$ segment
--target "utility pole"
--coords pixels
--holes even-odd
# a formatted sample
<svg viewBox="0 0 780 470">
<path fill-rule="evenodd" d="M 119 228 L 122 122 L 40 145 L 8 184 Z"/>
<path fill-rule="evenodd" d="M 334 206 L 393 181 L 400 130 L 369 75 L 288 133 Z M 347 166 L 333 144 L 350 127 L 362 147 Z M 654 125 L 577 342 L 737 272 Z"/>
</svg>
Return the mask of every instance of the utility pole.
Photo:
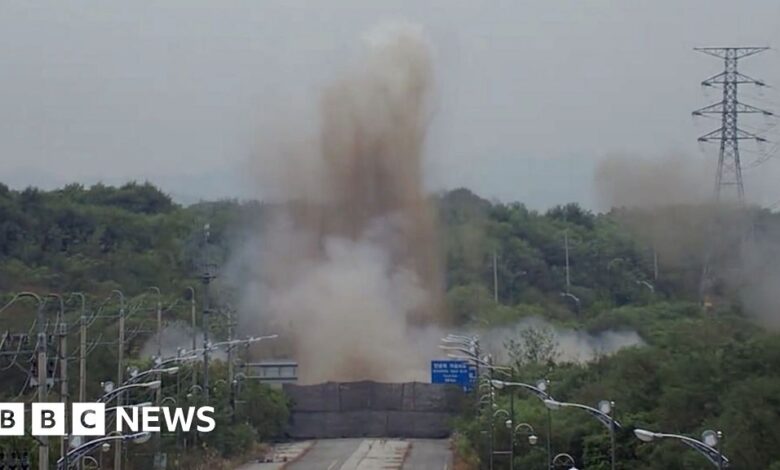
<svg viewBox="0 0 780 470">
<path fill-rule="evenodd" d="M 724 60 L 724 71 L 700 82 L 705 87 L 720 86 L 722 89 L 722 100 L 691 112 L 695 116 L 714 114 L 720 115 L 721 127 L 699 137 L 698 142 L 719 142 L 719 150 L 717 170 L 715 179 L 714 196 L 716 203 L 720 202 L 726 189 L 735 190 L 738 204 L 744 205 L 744 187 L 742 175 L 742 165 L 739 149 L 739 140 L 767 141 L 763 137 L 740 129 L 738 125 L 738 115 L 743 114 L 761 114 L 772 117 L 772 112 L 740 102 L 738 98 L 738 87 L 742 84 L 750 84 L 763 87 L 765 83 L 747 76 L 738 71 L 738 60 L 766 51 L 769 47 L 706 47 L 693 50 Z M 705 254 L 700 287 L 700 292 L 706 304 L 714 283 L 710 260 L 712 255 L 710 246 Z"/>
<path fill-rule="evenodd" d="M 191 286 L 189 286 L 185 289 L 190 292 L 190 306 L 191 322 L 192 348 L 193 354 L 197 347 L 197 331 L 196 308 L 196 294 L 195 289 Z M 193 366 L 192 371 L 192 384 L 193 386 L 197 384 L 197 368 Z"/>
<path fill-rule="evenodd" d="M 61 398 L 65 406 L 65 415 L 63 418 L 66 424 L 66 435 L 69 425 L 68 417 L 70 416 L 69 409 L 68 377 L 67 366 L 68 362 L 67 345 L 67 323 L 63 321 L 59 323 L 58 340 L 58 350 L 60 373 L 60 392 Z M 67 448 L 66 441 L 66 436 L 61 436 L 60 441 L 60 455 L 64 458 L 65 468 L 68 468 Z"/>
<path fill-rule="evenodd" d="M 497 305 L 498 301 L 498 285 L 497 262 L 497 255 L 495 247 L 492 254 L 493 276 L 494 297 L 494 301 Z"/>
<path fill-rule="evenodd" d="M 156 308 L 157 340 L 157 357 L 162 359 L 162 309 L 161 292 L 158 287 L 151 287 L 150 290 L 154 291 L 157 297 Z M 155 435 L 155 454 L 153 463 L 155 470 L 160 470 L 164 468 L 163 464 L 162 451 L 161 432 L 157 432 Z M 155 399 L 155 406 L 160 407 L 162 399 L 162 386 L 156 388 Z M 162 374 L 157 372 L 155 380 L 162 381 Z"/>
<path fill-rule="evenodd" d="M 614 402 L 612 400 L 610 410 L 610 430 L 611 452 L 611 470 L 616 470 L 616 448 L 615 425 L 615 407 Z"/>
<path fill-rule="evenodd" d="M 547 432 L 546 439 L 547 461 L 547 468 L 550 470 L 553 468 L 552 441 L 552 410 L 549 408 L 547 408 Z M 552 398 L 551 381 L 547 378 L 545 378 L 545 382 L 547 386 L 546 389 L 548 396 Z"/>
<path fill-rule="evenodd" d="M 203 392 L 207 402 L 209 398 L 209 331 L 210 303 L 210 283 L 216 277 L 209 262 L 209 256 L 208 249 L 210 233 L 210 224 L 204 224 L 204 244 L 203 248 L 204 264 L 201 279 L 204 286 L 203 299 L 203 314 L 202 318 L 203 336 Z"/>
<path fill-rule="evenodd" d="M 653 247 L 653 277 L 654 281 L 657 281 L 659 276 L 658 254 L 656 249 L 654 245 Z"/>
<path fill-rule="evenodd" d="M 86 367 L 87 325 L 87 321 L 86 317 L 83 313 L 80 320 L 80 337 L 79 372 L 79 402 L 85 402 L 86 398 Z"/>
<path fill-rule="evenodd" d="M 84 294 L 80 292 L 75 292 L 70 295 L 73 296 L 78 296 L 81 300 L 81 306 L 79 328 L 79 390 L 78 394 L 79 398 L 79 402 L 86 402 L 86 379 L 87 335 L 86 299 Z"/>
<path fill-rule="evenodd" d="M 82 403 L 86 401 L 86 380 L 87 374 L 86 370 L 87 346 L 87 321 L 85 304 L 86 302 L 85 297 L 83 293 L 75 293 L 71 295 L 80 295 L 82 303 L 80 319 L 79 346 L 79 402 Z M 83 469 L 83 458 L 79 458 L 77 465 L 79 470 Z"/>
<path fill-rule="evenodd" d="M 509 450 L 509 457 L 510 461 L 509 466 L 510 470 L 514 470 L 514 440 L 515 436 L 514 432 L 515 420 L 515 414 L 514 397 L 515 393 L 512 387 L 508 387 L 510 394 L 510 416 L 509 423 L 510 421 L 509 429 L 510 443 Z M 510 377 L 510 380 L 514 380 L 514 377 Z"/>
<path fill-rule="evenodd" d="M 36 345 L 37 367 L 37 401 L 40 403 L 46 402 L 47 394 L 47 336 L 45 327 L 44 310 L 44 305 L 42 301 L 39 297 L 35 296 L 38 301 L 38 307 L 36 316 L 37 328 L 37 341 Z M 39 453 L 39 470 L 49 470 L 49 455 L 48 436 L 40 436 Z"/>
<path fill-rule="evenodd" d="M 116 384 L 120 387 L 123 382 L 124 364 L 125 330 L 125 300 L 124 295 L 119 289 L 114 291 L 120 298 L 120 306 L 118 322 L 119 326 L 118 337 L 118 353 L 117 376 Z M 121 470 L 122 456 L 122 440 L 118 439 L 114 441 L 114 470 Z M 123 393 L 119 393 L 117 397 L 117 406 L 123 406 Z"/>
<path fill-rule="evenodd" d="M 234 367 L 234 357 L 233 353 L 234 345 L 229 345 L 227 350 L 228 372 L 228 384 L 230 388 L 230 405 L 232 413 L 231 419 L 235 424 L 236 420 L 236 389 Z M 233 341 L 234 329 L 234 317 L 232 309 L 228 309 L 227 313 L 228 327 L 228 341 L 229 343 Z"/>
<path fill-rule="evenodd" d="M 59 305 L 59 310 L 57 318 L 53 325 L 52 331 L 52 338 L 56 337 L 57 341 L 56 350 L 56 355 L 53 359 L 60 369 L 60 398 L 64 404 L 65 412 L 64 421 L 68 424 L 68 400 L 67 377 L 67 326 L 64 320 L 65 309 L 63 299 L 61 295 L 56 293 L 48 293 L 43 298 L 53 298 L 57 300 Z M 60 455 L 65 457 L 65 463 L 67 464 L 66 446 L 65 442 L 66 436 L 62 435 L 59 440 L 59 451 Z M 44 375 L 46 379 L 43 384 L 44 389 L 48 391 L 48 379 L 49 373 L 47 369 Z M 52 387 L 54 384 L 55 380 L 53 367 L 51 373 Z M 49 363 L 49 359 L 47 356 L 46 360 L 47 368 Z M 47 336 L 47 348 L 48 346 L 48 334 Z M 66 423 L 66 432 L 68 427 Z"/>
<path fill-rule="evenodd" d="M 492 355 L 488 355 L 487 360 L 489 372 L 490 394 L 490 407 L 488 415 L 490 420 L 489 447 L 489 470 L 494 470 L 494 453 L 495 431 L 494 404 L 495 405 L 493 386 L 494 374 Z"/>
<path fill-rule="evenodd" d="M 565 259 L 565 272 L 566 290 L 566 294 L 570 294 L 570 272 L 569 253 L 568 230 L 567 228 L 564 232 L 564 237 Z"/>
</svg>

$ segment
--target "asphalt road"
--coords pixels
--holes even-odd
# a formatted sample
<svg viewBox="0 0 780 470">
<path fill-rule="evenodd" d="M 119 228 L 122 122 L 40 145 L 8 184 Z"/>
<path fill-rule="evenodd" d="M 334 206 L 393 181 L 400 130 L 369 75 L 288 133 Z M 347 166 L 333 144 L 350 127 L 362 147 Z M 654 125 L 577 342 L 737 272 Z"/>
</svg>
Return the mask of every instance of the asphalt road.
<svg viewBox="0 0 780 470">
<path fill-rule="evenodd" d="M 452 467 L 452 454 L 448 440 L 432 439 L 416 439 L 411 441 L 411 448 L 402 470 L 450 470 Z"/>
<path fill-rule="evenodd" d="M 291 465 L 286 466 L 290 470 L 340 470 L 342 466 L 359 447 L 363 439 L 329 439 L 317 441 L 314 445 L 301 459 Z"/>
<path fill-rule="evenodd" d="M 359 439 L 333 439 L 317 441 L 311 449 L 296 462 L 285 467 L 290 470 L 353 470 L 392 469 L 399 468 L 403 470 L 447 470 L 451 468 L 451 453 L 448 440 L 409 439 L 401 443 L 395 440 L 386 441 L 377 439 Z M 394 462 L 398 461 L 396 455 L 399 450 L 399 445 L 403 447 L 409 446 L 406 460 L 402 467 L 397 467 Z"/>
</svg>

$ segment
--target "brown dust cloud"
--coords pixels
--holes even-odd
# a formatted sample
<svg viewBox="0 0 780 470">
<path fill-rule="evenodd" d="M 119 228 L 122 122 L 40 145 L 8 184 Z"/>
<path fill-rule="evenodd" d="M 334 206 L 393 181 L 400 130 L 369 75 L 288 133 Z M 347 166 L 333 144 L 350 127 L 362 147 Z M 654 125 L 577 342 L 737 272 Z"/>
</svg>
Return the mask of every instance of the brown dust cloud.
<svg viewBox="0 0 780 470">
<path fill-rule="evenodd" d="M 430 114 L 429 105 L 434 82 L 431 50 L 421 31 L 411 24 L 379 27 L 364 39 L 363 50 L 355 65 L 322 90 L 317 113 L 317 129 L 305 136 L 290 130 L 281 133 L 286 141 L 255 159 L 253 172 L 257 185 L 275 188 L 274 201 L 256 235 L 239 254 L 242 263 L 254 266 L 247 279 L 242 279 L 241 326 L 247 330 L 279 333 L 282 339 L 270 347 L 273 354 L 296 358 L 302 383 L 313 383 L 331 380 L 426 380 L 428 360 L 437 341 L 433 326 L 442 318 L 441 268 L 433 207 L 423 188 L 423 148 Z"/>
</svg>

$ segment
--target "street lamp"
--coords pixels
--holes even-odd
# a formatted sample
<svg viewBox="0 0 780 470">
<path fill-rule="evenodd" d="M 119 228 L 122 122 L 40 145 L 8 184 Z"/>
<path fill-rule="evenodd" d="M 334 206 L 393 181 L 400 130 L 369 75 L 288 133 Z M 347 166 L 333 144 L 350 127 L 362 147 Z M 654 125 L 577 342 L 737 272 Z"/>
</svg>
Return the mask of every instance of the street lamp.
<svg viewBox="0 0 780 470">
<path fill-rule="evenodd" d="M 97 439 L 88 442 L 75 448 L 57 460 L 57 470 L 67 470 L 67 462 L 73 462 L 80 459 L 96 448 L 101 447 L 105 452 L 107 447 L 110 448 L 110 442 L 115 441 L 120 442 L 128 440 L 141 444 L 148 441 L 151 436 L 149 432 L 138 432 L 140 433 L 110 435 Z"/>
<path fill-rule="evenodd" d="M 539 399 L 544 401 L 552 398 L 547 391 L 549 386 L 549 380 L 545 379 L 540 379 L 534 385 L 518 382 L 513 382 L 497 380 L 491 380 L 491 386 L 500 390 L 506 388 L 510 388 L 514 387 L 518 388 L 522 388 L 530 392 Z M 547 432 L 547 454 L 548 468 L 552 463 L 551 434 L 551 415 L 548 409 Z"/>
<path fill-rule="evenodd" d="M 190 387 L 186 396 L 188 398 L 192 398 L 195 394 L 199 395 L 203 393 L 203 387 L 199 385 L 195 384 Z"/>
<path fill-rule="evenodd" d="M 448 334 L 445 338 L 441 338 L 443 342 L 449 342 L 469 344 L 478 344 L 480 338 L 476 335 L 472 335 L 470 336 L 454 334 Z"/>
<path fill-rule="evenodd" d="M 562 297 L 569 298 L 574 301 L 577 315 L 579 315 L 581 310 L 581 302 L 580 298 L 573 294 L 569 292 L 561 292 L 560 295 Z"/>
<path fill-rule="evenodd" d="M 278 339 L 278 334 L 269 335 L 257 337 L 250 337 L 246 339 L 242 339 L 226 341 L 215 343 L 208 346 L 209 350 L 213 350 L 218 349 L 223 347 L 227 347 L 227 349 L 231 349 L 235 347 L 244 345 L 248 345 L 265 340 L 274 339 Z"/>
<path fill-rule="evenodd" d="M 141 383 L 134 383 L 115 388 L 114 382 L 102 382 L 105 394 L 96 401 L 99 403 L 101 402 L 106 403 L 121 395 L 124 391 L 135 388 L 145 388 L 153 390 L 157 390 L 161 385 L 161 381 L 157 380 L 151 382 Z"/>
<path fill-rule="evenodd" d="M 474 356 L 468 355 L 447 354 L 447 357 L 455 359 L 466 361 L 473 361 L 477 365 L 492 371 L 503 371 L 501 372 L 511 371 L 510 367 L 501 366 L 497 366 L 493 365 L 491 361 Z"/>
<path fill-rule="evenodd" d="M 83 456 L 83 465 L 85 470 L 100 470 L 100 466 L 97 460 L 93 457 L 89 456 L 85 456 L 84 458 Z M 91 468 L 87 467 L 88 463 L 91 464 Z"/>
<path fill-rule="evenodd" d="M 644 442 L 650 442 L 656 439 L 665 438 L 670 438 L 679 440 L 688 446 L 692 448 L 707 458 L 714 466 L 720 470 L 729 466 L 729 460 L 722 454 L 722 445 L 723 435 L 721 431 L 706 430 L 702 434 L 702 440 L 697 440 L 686 436 L 674 434 L 653 432 L 643 429 L 635 429 L 634 433 L 636 437 Z"/>
<path fill-rule="evenodd" d="M 561 402 L 551 399 L 545 399 L 543 403 L 551 410 L 557 410 L 564 407 L 578 408 L 588 412 L 608 428 L 610 432 L 611 450 L 611 469 L 615 470 L 616 461 L 615 454 L 616 447 L 615 440 L 615 428 L 621 428 L 620 422 L 613 418 L 615 402 L 607 400 L 600 401 L 597 408 L 592 407 L 576 403 Z"/>
<path fill-rule="evenodd" d="M 638 280 L 635 282 L 639 285 L 642 285 L 648 288 L 648 290 L 652 293 L 656 292 L 655 291 L 655 287 L 649 282 L 645 280 Z"/>
<path fill-rule="evenodd" d="M 501 390 L 505 388 L 512 388 L 510 387 L 522 388 L 531 392 L 535 396 L 541 400 L 546 400 L 551 398 L 546 391 L 548 383 L 544 379 L 537 381 L 536 386 L 524 383 L 498 380 L 491 380 L 491 385 L 495 388 Z"/>
<path fill-rule="evenodd" d="M 510 419 L 510 415 L 508 411 L 504 409 L 497 409 L 493 414 L 494 419 L 497 418 L 499 418 L 500 415 L 505 415 L 507 419 Z"/>
<path fill-rule="evenodd" d="M 178 373 L 180 367 L 174 366 L 173 367 L 163 368 L 157 368 L 139 372 L 137 368 L 129 368 L 127 373 L 131 376 L 123 384 L 128 384 L 137 383 L 141 379 L 146 376 L 154 374 L 161 374 L 174 375 Z"/>
<path fill-rule="evenodd" d="M 169 357 L 156 357 L 152 359 L 156 368 L 160 368 L 168 364 L 180 362 L 179 363 L 194 361 L 200 359 L 200 356 L 197 349 L 190 351 L 182 348 L 177 351 L 177 356 Z M 191 353 L 187 355 L 187 353 Z"/>
<path fill-rule="evenodd" d="M 569 454 L 565 453 L 560 453 L 555 456 L 552 461 L 552 466 L 562 465 L 566 466 L 570 470 L 579 470 L 575 466 L 575 461 L 573 457 Z"/>
<path fill-rule="evenodd" d="M 515 436 L 521 432 L 521 431 L 525 431 L 528 435 L 528 441 L 530 445 L 534 446 L 538 442 L 538 438 L 535 434 L 535 432 L 533 428 L 530 424 L 526 423 L 521 423 L 514 427 L 513 434 Z"/>
<path fill-rule="evenodd" d="M 498 409 L 493 412 L 491 423 L 491 438 L 491 464 L 493 456 L 500 455 L 506 455 L 509 457 L 510 469 L 513 468 L 513 445 L 514 443 L 512 431 L 512 415 L 505 409 Z M 504 424 L 509 431 L 509 449 L 504 451 L 497 450 L 493 449 L 494 434 L 495 424 L 495 420 L 502 417 L 505 418 Z"/>
</svg>

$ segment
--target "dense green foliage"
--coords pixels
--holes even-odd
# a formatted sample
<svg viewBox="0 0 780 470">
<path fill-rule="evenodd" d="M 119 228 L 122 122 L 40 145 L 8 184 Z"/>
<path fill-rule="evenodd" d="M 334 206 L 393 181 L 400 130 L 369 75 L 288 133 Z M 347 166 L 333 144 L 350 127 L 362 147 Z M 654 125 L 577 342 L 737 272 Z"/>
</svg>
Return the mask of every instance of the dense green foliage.
<svg viewBox="0 0 780 470">
<path fill-rule="evenodd" d="M 0 306 L 9 305 L 0 315 L 0 331 L 28 332 L 35 312 L 35 303 L 29 298 L 15 299 L 16 292 L 27 291 L 38 293 L 61 292 L 66 321 L 70 332 L 68 352 L 72 361 L 68 376 L 71 398 L 76 397 L 78 378 L 78 326 L 82 310 L 80 298 L 69 292 L 85 293 L 85 314 L 89 320 L 87 401 L 102 395 L 100 382 L 116 379 L 117 319 L 122 306 L 127 319 L 125 356 L 141 370 L 150 368 L 149 349 L 154 350 L 156 302 L 161 301 L 165 325 L 190 323 L 190 285 L 201 302 L 202 290 L 197 279 L 204 259 L 220 264 L 227 255 L 228 239 L 238 236 L 235 221 L 260 208 L 256 203 L 240 205 L 229 201 L 181 207 L 151 184 L 130 184 L 117 188 L 98 185 L 87 188 L 75 184 L 49 193 L 30 188 L 15 192 L 0 184 Z M 227 373 L 218 357 L 210 368 L 214 391 L 208 403 L 217 409 L 218 430 L 198 440 L 194 433 L 162 436 L 162 447 L 172 463 L 196 462 L 207 455 L 228 457 L 248 451 L 256 440 L 281 436 L 287 419 L 287 401 L 279 391 L 244 381 L 236 394 L 238 416 L 230 416 L 230 393 L 225 388 Z M 3 342 L 0 370 L 0 397 L 31 401 L 35 390 L 24 385 L 35 364 L 28 362 L 33 343 Z M 190 386 L 198 369 L 185 364 L 175 378 L 163 377 L 163 394 L 168 405 L 193 406 L 203 400 Z M 133 464 L 140 468 L 150 468 L 155 443 L 133 448 Z M 59 310 L 57 298 L 48 297 L 43 309 L 49 332 Z M 224 339 L 226 319 L 218 314 L 210 322 L 218 339 Z M 5 444 L 21 450 L 35 447 L 31 438 Z M 226 312 L 218 291 L 213 293 L 216 313 Z M 209 245 L 203 244 L 203 224 L 209 223 Z M 58 386 L 49 391 L 51 398 L 59 400 Z M 52 457 L 57 459 L 56 444 L 52 449 Z M 58 366 L 53 366 L 54 376 L 59 374 Z M 117 291 L 124 293 L 124 306 Z M 148 391 L 138 401 L 150 398 Z M 197 323 L 203 320 L 198 308 Z M 152 285 L 161 291 L 160 299 Z"/>
<path fill-rule="evenodd" d="M 656 275 L 653 237 L 648 237 L 649 226 L 663 226 L 640 212 L 624 210 L 595 215 L 573 204 L 540 213 L 518 204 L 490 203 L 463 189 L 437 195 L 448 310 L 453 324 L 501 327 L 531 317 L 542 317 L 553 325 L 593 333 L 615 330 L 635 330 L 647 344 L 600 357 L 588 364 L 554 363 L 555 343 L 546 341 L 544 332 L 521 334 L 508 344 L 514 379 L 530 382 L 542 377 L 550 378 L 555 398 L 592 405 L 604 398 L 616 401 L 617 415 L 626 428 L 618 435 L 619 469 L 708 469 L 708 464 L 700 455 L 674 441 L 641 443 L 630 433 L 634 426 L 695 436 L 708 427 L 725 432 L 725 452 L 738 468 L 774 468 L 780 465 L 780 436 L 775 425 L 780 408 L 780 338 L 743 315 L 740 296 L 725 296 L 711 309 L 702 309 L 697 300 L 702 250 L 694 235 L 670 240 L 679 251 L 659 249 Z M 142 366 L 141 352 L 152 336 L 156 297 L 149 286 L 161 288 L 166 321 L 190 321 L 186 286 L 198 287 L 198 269 L 204 258 L 220 265 L 250 223 L 260 223 L 265 209 L 261 204 L 225 201 L 181 207 L 151 185 L 128 184 L 120 188 L 71 185 L 57 191 L 12 190 L 0 184 L 0 294 L 3 305 L 18 291 L 87 293 L 87 311 L 103 315 L 90 326 L 90 338 L 114 338 L 119 301 L 112 291 L 120 288 L 127 297 L 128 329 L 134 332 L 126 353 Z M 194 436 L 163 436 L 164 449 L 211 449 L 226 457 L 242 451 L 257 439 L 271 439 L 281 434 L 288 407 L 280 393 L 247 383 L 241 394 L 241 414 L 235 425 L 227 413 L 229 394 L 221 383 L 214 390 L 222 430 L 194 443 Z M 573 454 L 581 468 L 607 468 L 609 441 L 603 426 L 588 416 L 569 410 L 553 413 L 553 450 Z M 532 423 L 540 437 L 537 447 L 518 442 L 517 463 L 526 469 L 543 467 L 547 410 L 534 398 L 518 392 L 515 403 L 517 420 Z M 115 377 L 116 344 L 104 339 L 90 355 L 88 399 L 99 395 L 99 381 Z M 486 462 L 485 419 L 467 415 L 462 418 L 460 447 Z M 186 387 L 196 370 L 185 368 L 177 379 L 165 379 L 165 394 L 181 403 L 196 403 L 199 397 Z M 1 330 L 28 327 L 35 308 L 26 300 L 0 313 Z M 15 397 L 23 383 L 28 364 L 2 370 L 2 396 Z M 685 208 L 673 208 L 675 225 L 704 230 Z M 757 231 L 770 238 L 780 218 L 762 211 Z M 66 320 L 76 326 L 80 314 L 78 298 L 65 297 Z M 226 374 L 218 360 L 212 371 L 214 385 Z M 225 323 L 216 316 L 213 330 L 224 338 Z M 508 443 L 506 431 L 499 425 L 495 442 Z M 210 246 L 204 246 L 203 224 L 209 223 Z M 498 392 L 499 407 L 507 407 L 507 391 Z M 46 316 L 56 314 L 56 302 L 47 301 Z M 216 310 L 228 308 L 216 292 Z M 70 381 L 76 380 L 78 367 L 70 367 Z M 497 457 L 496 468 L 505 468 L 505 457 Z M 568 244 L 569 284 L 567 293 L 566 246 Z M 77 341 L 70 340 L 71 354 L 76 354 Z"/>
<path fill-rule="evenodd" d="M 556 325 L 591 333 L 626 330 L 637 331 L 647 344 L 602 356 L 587 364 L 555 362 L 557 342 L 544 328 L 530 328 L 505 344 L 512 369 L 509 378 L 531 384 L 548 377 L 554 398 L 594 406 L 603 398 L 616 401 L 617 417 L 625 427 L 617 436 L 618 469 L 706 469 L 712 466 L 700 455 L 676 441 L 641 442 L 632 435 L 636 427 L 697 437 L 706 428 L 724 431 L 724 452 L 736 468 L 780 468 L 780 431 L 774 424 L 780 414 L 780 335 L 763 328 L 742 312 L 742 299 L 737 291 L 724 293 L 712 308 L 704 309 L 697 300 L 705 226 L 700 219 L 676 233 L 664 234 L 675 240 L 674 249 L 660 253 L 659 274 L 655 280 L 652 246 L 645 225 L 625 221 L 654 221 L 640 212 L 621 211 L 595 216 L 572 204 L 539 214 L 519 205 L 490 204 L 462 190 L 444 196 L 442 208 L 448 245 L 449 300 L 452 312 L 463 322 L 497 327 L 530 316 L 543 316 Z M 580 468 L 609 469 L 609 434 L 603 425 L 578 409 L 552 412 L 552 451 L 573 454 Z M 532 447 L 518 436 L 516 468 L 544 468 L 546 457 L 547 410 L 539 400 L 521 391 L 515 393 L 515 423 L 529 422 L 539 435 L 539 445 Z M 486 409 L 479 418 L 469 415 L 460 422 L 460 447 L 487 466 L 490 414 Z M 777 215 L 758 211 L 754 237 L 777 246 Z M 569 237 L 570 290 L 581 302 L 580 308 L 559 294 L 566 290 L 564 232 Z M 494 420 L 496 449 L 505 450 L 510 446 L 503 418 Z M 492 255 L 497 254 L 498 303 L 493 301 Z M 508 391 L 497 391 L 499 409 L 509 409 Z M 763 265 L 777 264 L 776 252 L 764 250 Z M 508 468 L 507 456 L 495 456 L 495 468 Z M 670 208 L 676 216 L 678 211 L 701 217 L 688 208 Z M 683 241 L 698 240 L 690 234 L 694 233 L 700 242 L 683 247 Z"/>
</svg>

